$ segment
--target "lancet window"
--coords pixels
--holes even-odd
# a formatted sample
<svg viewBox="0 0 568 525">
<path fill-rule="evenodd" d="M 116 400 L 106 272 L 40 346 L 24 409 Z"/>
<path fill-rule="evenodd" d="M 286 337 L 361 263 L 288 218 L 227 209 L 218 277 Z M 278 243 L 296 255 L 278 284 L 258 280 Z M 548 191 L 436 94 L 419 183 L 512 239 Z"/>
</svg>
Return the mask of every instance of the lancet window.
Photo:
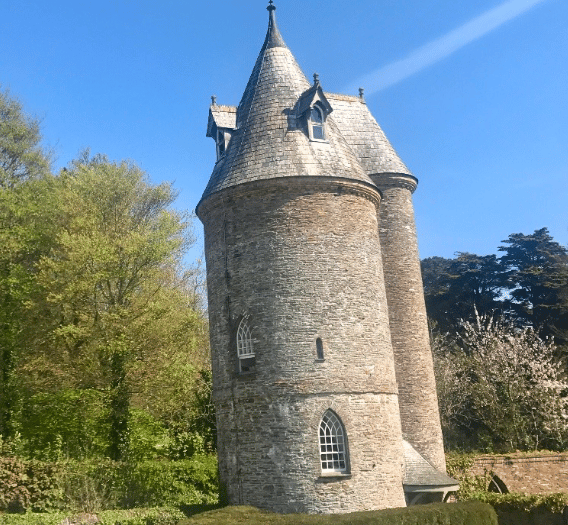
<svg viewBox="0 0 568 525">
<path fill-rule="evenodd" d="M 239 372 L 250 372 L 254 369 L 255 363 L 255 356 L 252 337 L 251 330 L 246 317 L 244 317 L 239 324 L 237 331 L 236 340 L 237 352 L 239 364 Z"/>
<path fill-rule="evenodd" d="M 336 473 L 348 473 L 348 456 L 346 434 L 342 423 L 338 416 L 331 410 L 327 410 L 324 414 L 321 421 L 319 429 L 319 440 L 321 468 L 323 474 Z"/>
</svg>

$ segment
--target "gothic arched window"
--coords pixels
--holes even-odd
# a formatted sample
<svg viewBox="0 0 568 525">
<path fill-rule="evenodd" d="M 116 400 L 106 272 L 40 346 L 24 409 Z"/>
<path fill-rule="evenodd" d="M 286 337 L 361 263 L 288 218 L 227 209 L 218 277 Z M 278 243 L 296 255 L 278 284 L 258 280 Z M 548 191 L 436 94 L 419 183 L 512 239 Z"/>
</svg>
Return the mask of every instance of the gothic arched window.
<svg viewBox="0 0 568 525">
<path fill-rule="evenodd" d="M 320 457 L 322 473 L 348 473 L 348 456 L 346 434 L 342 423 L 338 416 L 331 410 L 327 410 L 324 414 L 321 421 L 319 429 L 319 435 Z"/>
<path fill-rule="evenodd" d="M 325 141 L 324 118 L 324 113 L 317 103 L 311 108 L 309 115 L 308 121 L 309 127 L 310 139 L 320 141 Z"/>
<path fill-rule="evenodd" d="M 239 324 L 237 331 L 236 339 L 238 360 L 239 362 L 239 372 L 249 372 L 253 370 L 255 365 L 255 356 L 252 339 L 251 331 L 245 316 Z"/>
</svg>

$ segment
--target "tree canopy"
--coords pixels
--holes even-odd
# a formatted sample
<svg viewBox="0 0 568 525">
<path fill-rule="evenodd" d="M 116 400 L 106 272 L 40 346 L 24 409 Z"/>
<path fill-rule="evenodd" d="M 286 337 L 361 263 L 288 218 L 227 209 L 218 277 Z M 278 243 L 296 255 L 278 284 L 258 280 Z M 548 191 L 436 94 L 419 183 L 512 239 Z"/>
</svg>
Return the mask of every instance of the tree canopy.
<svg viewBox="0 0 568 525">
<path fill-rule="evenodd" d="M 0 91 L 0 242 L 3 247 L 0 258 L 0 436 L 22 439 L 27 456 L 45 456 L 56 442 L 71 458 L 97 454 L 119 460 L 132 455 L 144 456 L 153 446 L 161 447 L 162 453 L 182 457 L 195 450 L 197 438 L 201 448 L 214 447 L 209 400 L 208 344 L 207 325 L 195 282 L 196 270 L 183 262 L 187 249 L 193 242 L 193 216 L 172 207 L 176 194 L 170 183 L 153 184 L 146 173 L 130 161 L 113 162 L 102 155 L 83 154 L 54 176 L 49 169 L 49 159 L 42 148 L 38 122 L 26 116 L 19 103 Z"/>
<path fill-rule="evenodd" d="M 25 113 L 21 104 L 16 98 L 12 97 L 8 91 L 2 90 L 0 85 L 0 187 L 11 187 L 24 180 L 40 176 L 49 170 L 50 157 L 41 144 L 42 140 L 39 121 Z"/>
<path fill-rule="evenodd" d="M 563 345 L 568 342 L 568 250 L 552 239 L 546 227 L 527 235 L 520 233 L 511 234 L 498 249 L 504 254 L 500 257 L 493 255 L 480 256 L 468 253 L 458 253 L 454 259 L 435 257 L 422 260 L 422 266 L 426 304 L 429 317 L 439 331 L 458 331 L 461 321 L 474 321 L 476 310 L 480 315 L 489 314 L 503 316 L 520 327 L 531 326 L 543 336 L 554 336 L 558 344 Z"/>
</svg>

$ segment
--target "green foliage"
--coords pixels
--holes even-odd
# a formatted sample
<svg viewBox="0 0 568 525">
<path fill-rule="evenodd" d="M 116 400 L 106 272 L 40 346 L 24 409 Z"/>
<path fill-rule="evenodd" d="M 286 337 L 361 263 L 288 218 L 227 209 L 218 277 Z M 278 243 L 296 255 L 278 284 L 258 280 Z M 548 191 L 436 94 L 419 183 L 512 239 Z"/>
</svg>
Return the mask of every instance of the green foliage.
<svg viewBox="0 0 568 525">
<path fill-rule="evenodd" d="M 471 494 L 470 499 L 474 499 L 491 505 L 499 512 L 508 512 L 513 511 L 532 512 L 542 510 L 546 510 L 555 513 L 561 513 L 568 504 L 568 494 L 564 493 L 536 494 L 513 493 L 501 494 L 493 493 L 484 491 Z"/>
<path fill-rule="evenodd" d="M 0 85 L 0 188 L 10 188 L 24 180 L 36 177 L 49 170 L 49 155 L 41 146 L 41 137 L 39 121 L 27 115 L 19 101 L 11 96 L 9 91 L 2 90 Z"/>
<path fill-rule="evenodd" d="M 66 518 L 71 518 L 73 523 L 79 525 L 90 525 L 97 522 L 101 525 L 175 525 L 185 516 L 179 509 L 167 507 L 156 507 L 154 508 L 142 508 L 127 510 L 109 510 L 100 512 L 96 514 L 71 514 L 62 512 L 46 514 L 36 514 L 30 513 L 22 515 L 8 515 L 0 516 L 0 525 L 61 525 Z M 95 522 L 95 517 L 99 520 Z"/>
<path fill-rule="evenodd" d="M 291 514 L 286 515 L 276 514 L 250 507 L 226 507 L 222 509 L 205 512 L 181 521 L 179 525 L 231 525 L 235 523 L 242 523 L 264 525 L 343 525 L 442 525 L 497 525 L 497 518 L 492 508 L 479 502 L 467 502 L 469 503 L 433 504 L 378 511 L 360 512 L 345 514 L 321 515 Z"/>
<path fill-rule="evenodd" d="M 513 310 L 522 323 L 529 323 L 536 329 L 541 331 L 544 336 L 553 336 L 560 342 L 568 342 L 568 306 L 564 301 L 568 284 L 568 250 L 553 240 L 546 227 L 527 235 L 519 233 L 510 235 L 498 249 L 504 253 L 500 260 L 506 276 L 505 289 L 509 291 L 512 298 L 510 302 Z"/>
<path fill-rule="evenodd" d="M 141 452 L 144 439 L 130 423 L 131 408 L 140 409 L 161 422 L 173 436 L 196 432 L 203 434 L 206 449 L 212 450 L 212 431 L 201 423 L 206 405 L 201 401 L 208 354 L 207 326 L 193 282 L 193 272 L 184 272 L 181 259 L 192 238 L 190 218 L 169 208 L 176 194 L 168 184 L 152 185 L 140 169 L 129 163 L 113 163 L 100 156 L 79 160 L 58 176 L 25 181 L 14 188 L 0 192 L 0 201 L 8 203 L 9 215 L 0 211 L 0 221 L 8 227 L 0 231 L 0 241 L 12 250 L 0 259 L 0 434 L 7 438 L 19 431 L 27 445 L 27 456 L 54 460 L 60 455 L 78 458 L 99 453 L 117 459 L 133 453 L 139 459 L 157 456 Z M 79 411 L 88 414 L 82 428 Z"/>
<path fill-rule="evenodd" d="M 0 458 L 0 511 L 18 512 L 33 511 L 48 511 L 56 509 L 67 509 L 71 511 L 92 513 L 111 509 L 150 506 L 210 505 L 218 503 L 217 457 L 210 455 L 202 455 L 181 461 L 148 461 L 136 463 L 120 463 L 109 460 L 71 461 L 48 463 L 33 460 L 23 461 L 16 458 Z"/>
<path fill-rule="evenodd" d="M 432 257 L 422 260 L 422 270 L 426 307 L 432 327 L 440 333 L 460 332 L 460 321 L 474 322 L 476 310 L 479 315 L 493 315 L 505 318 L 519 328 L 530 326 L 543 337 L 554 336 L 560 351 L 564 345 L 568 345 L 568 249 L 553 240 L 546 227 L 527 235 L 520 233 L 511 234 L 498 249 L 504 254 L 499 258 L 494 255 L 481 256 L 468 253 L 457 253 L 455 258 Z M 563 354 L 568 357 L 566 348 Z"/>
<path fill-rule="evenodd" d="M 203 455 L 184 460 L 175 462 L 149 461 L 125 466 L 123 472 L 126 488 L 126 493 L 122 504 L 127 507 L 134 507 L 142 505 L 167 505 L 171 506 L 180 505 L 215 504 L 218 500 L 217 462 L 215 456 Z"/>
<path fill-rule="evenodd" d="M 485 472 L 484 475 L 471 475 L 470 470 L 474 463 L 476 456 L 475 454 L 464 454 L 450 453 L 446 455 L 446 466 L 448 474 L 453 478 L 459 481 L 459 489 L 456 494 L 458 501 L 466 501 L 470 499 L 476 499 L 472 496 L 486 491 L 492 476 L 490 472 Z"/>
<path fill-rule="evenodd" d="M 43 512 L 55 509 L 61 508 L 63 495 L 59 481 L 63 473 L 61 467 L 56 464 L 50 464 L 37 461 L 22 461 L 15 458 L 0 457 L 0 510 L 6 510 L 12 512 L 22 512 L 28 509 L 38 512 Z"/>
<path fill-rule="evenodd" d="M 437 330 L 442 333 L 459 331 L 459 324 L 461 320 L 470 321 L 475 319 L 475 311 L 482 315 L 489 313 L 501 312 L 504 304 L 499 299 L 503 285 L 503 271 L 495 255 L 481 256 L 469 253 L 458 252 L 455 259 L 436 257 L 424 259 L 421 263 L 423 277 L 426 306 L 430 319 L 435 322 Z"/>
<path fill-rule="evenodd" d="M 108 411 L 105 405 L 104 393 L 90 389 L 84 390 L 64 390 L 53 392 L 40 392 L 28 398 L 21 412 L 20 432 L 22 437 L 26 442 L 26 455 L 47 461 L 53 461 L 64 458 L 75 458 L 79 459 L 92 456 L 104 456 L 107 446 L 108 424 L 107 417 Z"/>
</svg>

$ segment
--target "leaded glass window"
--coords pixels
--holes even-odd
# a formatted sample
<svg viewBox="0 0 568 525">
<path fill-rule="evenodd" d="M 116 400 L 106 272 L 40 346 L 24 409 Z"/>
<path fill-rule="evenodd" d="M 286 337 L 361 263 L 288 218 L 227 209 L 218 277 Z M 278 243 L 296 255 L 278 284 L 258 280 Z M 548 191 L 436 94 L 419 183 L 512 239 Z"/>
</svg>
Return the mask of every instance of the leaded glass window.
<svg viewBox="0 0 568 525">
<path fill-rule="evenodd" d="M 327 410 L 323 416 L 320 424 L 319 433 L 320 455 L 322 473 L 329 473 L 333 472 L 346 473 L 348 469 L 348 463 L 346 441 L 345 431 L 340 419 L 333 411 Z"/>
<path fill-rule="evenodd" d="M 255 365 L 255 354 L 253 348 L 253 344 L 251 330 L 246 318 L 243 318 L 239 324 L 237 331 L 236 341 L 237 345 L 237 352 L 239 363 L 239 372 L 251 372 Z"/>
</svg>

